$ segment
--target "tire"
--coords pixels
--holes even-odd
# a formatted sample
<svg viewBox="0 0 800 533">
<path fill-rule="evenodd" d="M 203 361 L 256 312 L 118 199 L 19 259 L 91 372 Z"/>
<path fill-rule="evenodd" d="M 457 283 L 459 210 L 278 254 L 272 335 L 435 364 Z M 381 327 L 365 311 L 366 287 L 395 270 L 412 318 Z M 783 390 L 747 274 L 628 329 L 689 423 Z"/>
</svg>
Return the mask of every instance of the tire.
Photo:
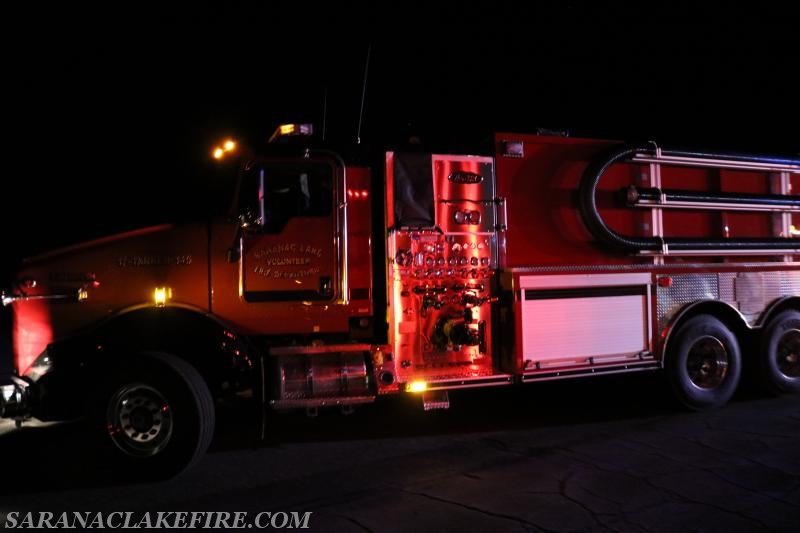
<svg viewBox="0 0 800 533">
<path fill-rule="evenodd" d="M 94 425 L 100 434 L 101 446 L 112 462 L 115 472 L 129 478 L 153 480 L 170 478 L 190 467 L 207 451 L 213 436 L 215 424 L 215 411 L 212 396 L 203 378 L 191 364 L 171 354 L 156 352 L 147 352 L 120 361 L 111 371 L 94 405 Z"/>
<path fill-rule="evenodd" d="M 782 312 L 769 322 L 763 333 L 762 340 L 762 349 L 759 355 L 758 376 L 761 387 L 771 394 L 776 395 L 800 392 L 800 311 L 789 310 Z"/>
<path fill-rule="evenodd" d="M 691 410 L 700 411 L 720 407 L 728 403 L 735 392 L 741 376 L 742 359 L 738 341 L 732 332 L 719 320 L 709 315 L 696 315 L 680 326 L 669 343 L 667 358 L 665 366 L 673 393 L 680 403 Z"/>
</svg>

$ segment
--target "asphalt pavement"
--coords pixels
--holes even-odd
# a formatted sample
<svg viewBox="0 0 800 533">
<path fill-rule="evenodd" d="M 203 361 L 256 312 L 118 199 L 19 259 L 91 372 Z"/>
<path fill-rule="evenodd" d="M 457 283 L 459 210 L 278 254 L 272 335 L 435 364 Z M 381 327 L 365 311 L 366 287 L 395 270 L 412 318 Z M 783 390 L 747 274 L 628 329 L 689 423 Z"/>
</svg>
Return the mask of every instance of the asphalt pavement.
<svg viewBox="0 0 800 533">
<path fill-rule="evenodd" d="M 0 519 L 12 512 L 18 522 L 25 513 L 60 512 L 123 513 L 189 512 L 243 513 L 249 525 L 260 512 L 308 514 L 306 524 L 311 531 L 432 532 L 468 531 L 771 532 L 797 533 L 800 521 L 800 396 L 768 397 L 752 391 L 740 393 L 727 407 L 704 413 L 687 413 L 673 404 L 656 375 L 602 377 L 451 394 L 451 410 L 424 412 L 416 398 L 388 398 L 348 415 L 324 411 L 315 419 L 298 413 L 272 416 L 267 440 L 259 441 L 253 428 L 234 421 L 223 423 L 210 452 L 196 466 L 171 480 L 155 483 L 127 483 L 85 451 L 80 423 L 58 425 L 30 424 L 18 430 L 8 423 L 0 424 L 0 446 L 7 465 L 0 490 Z"/>
</svg>

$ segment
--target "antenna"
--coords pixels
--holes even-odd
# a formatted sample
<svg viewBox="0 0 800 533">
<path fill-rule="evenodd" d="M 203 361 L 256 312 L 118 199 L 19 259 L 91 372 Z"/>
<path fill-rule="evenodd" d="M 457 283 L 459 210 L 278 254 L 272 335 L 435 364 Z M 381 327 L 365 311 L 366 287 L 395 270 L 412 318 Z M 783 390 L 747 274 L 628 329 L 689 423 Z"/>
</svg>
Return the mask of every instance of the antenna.
<svg viewBox="0 0 800 533">
<path fill-rule="evenodd" d="M 368 44 L 367 53 L 365 64 L 362 92 L 361 105 L 359 115 L 358 125 L 357 132 L 357 144 L 361 145 L 361 129 L 363 114 L 367 81 L 369 61 L 370 59 L 371 44 L 372 43 Z"/>
<path fill-rule="evenodd" d="M 323 109 L 322 132 L 322 141 L 324 144 L 326 134 L 326 130 L 327 108 L 327 87 L 325 87 L 323 91 Z"/>
</svg>

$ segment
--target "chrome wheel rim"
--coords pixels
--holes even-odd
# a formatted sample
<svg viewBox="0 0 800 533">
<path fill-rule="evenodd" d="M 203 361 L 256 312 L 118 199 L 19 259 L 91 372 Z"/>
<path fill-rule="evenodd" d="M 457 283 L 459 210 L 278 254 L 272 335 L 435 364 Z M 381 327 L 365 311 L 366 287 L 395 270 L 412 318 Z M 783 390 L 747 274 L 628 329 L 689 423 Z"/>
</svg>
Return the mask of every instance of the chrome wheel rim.
<svg viewBox="0 0 800 533">
<path fill-rule="evenodd" d="M 796 329 L 792 329 L 783 333 L 778 340 L 775 356 L 775 361 L 778 371 L 785 376 L 791 378 L 796 378 L 800 377 L 800 330 Z"/>
<path fill-rule="evenodd" d="M 729 356 L 722 342 L 716 337 L 708 335 L 695 341 L 688 353 L 686 364 L 687 374 L 690 380 L 696 387 L 707 390 L 716 388 L 723 382 L 728 372 Z"/>
<path fill-rule="evenodd" d="M 137 457 L 148 457 L 159 453 L 168 443 L 172 435 L 173 427 L 171 411 L 169 404 L 161 393 L 152 387 L 141 383 L 133 383 L 121 387 L 111 398 L 108 405 L 107 416 L 107 427 L 109 436 L 116 446 L 126 454 Z"/>
</svg>

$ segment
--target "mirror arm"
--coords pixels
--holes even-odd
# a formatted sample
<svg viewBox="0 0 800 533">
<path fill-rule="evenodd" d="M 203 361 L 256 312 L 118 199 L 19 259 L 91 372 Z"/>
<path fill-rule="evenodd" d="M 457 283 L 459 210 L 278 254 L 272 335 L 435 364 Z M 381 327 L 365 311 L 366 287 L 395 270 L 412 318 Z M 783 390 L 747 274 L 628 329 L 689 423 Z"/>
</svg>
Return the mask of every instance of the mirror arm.
<svg viewBox="0 0 800 533">
<path fill-rule="evenodd" d="M 243 228 L 245 224 L 244 215 L 240 215 L 236 220 L 236 224 L 232 244 L 227 250 L 227 262 L 232 263 L 236 262 L 241 259 L 242 251 L 242 243 L 241 239 Z"/>
</svg>

